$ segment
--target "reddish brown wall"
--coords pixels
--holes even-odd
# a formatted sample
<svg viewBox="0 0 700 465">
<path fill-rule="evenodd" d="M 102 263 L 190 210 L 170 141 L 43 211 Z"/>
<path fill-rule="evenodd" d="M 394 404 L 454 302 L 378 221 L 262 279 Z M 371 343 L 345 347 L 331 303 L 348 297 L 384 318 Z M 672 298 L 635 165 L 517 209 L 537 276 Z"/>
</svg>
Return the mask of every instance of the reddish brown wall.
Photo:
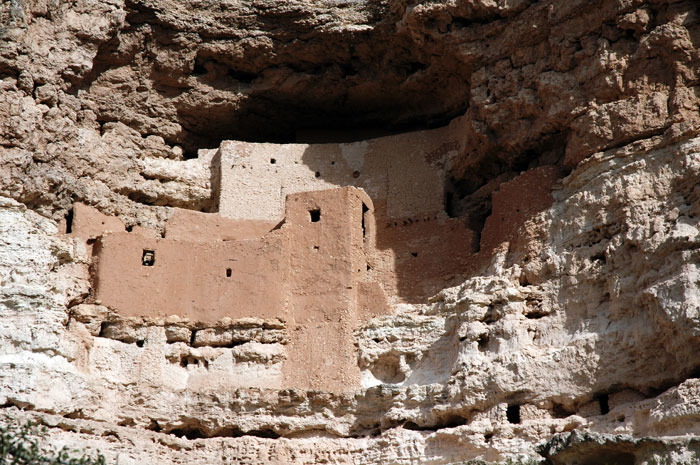
<svg viewBox="0 0 700 465">
<path fill-rule="evenodd" d="M 364 321 L 358 312 L 358 290 L 360 282 L 365 278 L 367 263 L 363 230 L 363 202 L 369 209 L 364 224 L 375 222 L 371 216 L 372 203 L 363 191 L 353 188 L 341 188 L 312 193 L 294 194 L 287 197 L 285 227 L 290 237 L 290 271 L 288 303 L 294 329 L 290 340 L 291 352 L 296 355 L 285 364 L 283 371 L 287 385 L 335 391 L 344 391 L 359 384 L 360 375 L 353 344 L 353 331 Z M 312 222 L 310 211 L 318 211 L 320 215 L 318 222 Z"/>
<path fill-rule="evenodd" d="M 375 283 L 367 282 L 367 256 L 373 250 L 375 226 L 372 201 L 361 189 L 348 187 L 291 195 L 287 198 L 285 223 L 280 227 L 262 236 L 261 231 L 270 227 L 270 223 L 225 220 L 218 215 L 178 212 L 168 224 L 166 238 L 154 238 L 127 232 L 108 232 L 99 237 L 94 250 L 94 299 L 125 316 L 165 317 L 173 314 L 204 322 L 214 322 L 225 317 L 237 319 L 248 317 L 279 318 L 287 322 L 289 333 L 288 356 L 282 367 L 285 387 L 347 391 L 359 387 L 360 375 L 353 344 L 353 331 L 368 318 L 389 310 L 383 291 Z M 95 223 L 100 217 L 84 220 L 90 231 L 99 229 Z M 144 263 L 144 254 L 153 252 L 153 263 Z M 378 304 L 369 309 L 368 298 L 375 299 Z M 91 215 L 93 211 L 85 208 L 80 215 Z M 312 212 L 318 212 L 318 221 L 313 221 Z"/>
<path fill-rule="evenodd" d="M 551 188 L 561 174 L 553 167 L 531 169 L 501 186 L 493 196 L 493 212 L 486 221 L 481 240 L 481 251 L 476 253 L 476 234 L 463 225 L 460 219 L 448 218 L 443 211 L 398 219 L 386 217 L 386 205 L 379 201 L 379 219 L 375 219 L 374 202 L 360 189 L 350 187 L 291 194 L 286 199 L 284 222 L 233 220 L 216 215 L 177 210 L 167 225 L 165 238 L 125 232 L 122 223 L 81 205 L 75 209 L 74 235 L 85 237 L 100 236 L 95 248 L 94 279 L 95 299 L 126 316 L 167 316 L 173 314 L 204 322 L 214 322 L 225 317 L 237 318 L 256 317 L 284 319 L 289 333 L 287 358 L 282 367 L 284 387 L 345 391 L 359 387 L 360 375 L 353 343 L 353 331 L 367 319 L 391 311 L 386 294 L 419 301 L 450 285 L 457 285 L 471 270 L 488 262 L 496 245 L 517 238 L 522 223 L 551 204 Z M 151 267 L 143 263 L 144 250 L 156 253 Z"/>
<path fill-rule="evenodd" d="M 127 316 L 165 316 L 174 314 L 200 321 L 213 322 L 226 316 L 236 318 L 252 316 L 265 317 L 279 317 L 284 305 L 283 291 L 280 284 L 287 280 L 288 267 L 286 258 L 287 242 L 286 234 L 279 232 L 271 233 L 261 240 L 199 242 L 146 238 L 124 232 L 120 233 L 107 233 L 100 238 L 96 246 L 95 279 L 94 283 L 96 299 Z M 145 250 L 154 250 L 155 260 L 152 266 L 144 266 L 141 261 Z"/>
<path fill-rule="evenodd" d="M 481 237 L 481 248 L 482 254 L 489 254 L 495 247 L 504 242 L 511 242 L 519 236 L 523 223 L 533 216 L 549 207 L 552 203 L 552 187 L 562 175 L 560 168 L 555 166 L 545 166 L 526 171 L 510 181 L 502 184 L 492 196 L 492 213 L 486 220 Z"/>
<path fill-rule="evenodd" d="M 454 276 L 463 276 L 464 264 L 474 249 L 474 233 L 460 222 L 449 221 L 445 212 L 445 184 L 448 171 L 455 158 L 466 148 L 465 130 L 462 119 L 456 119 L 449 126 L 426 131 L 419 131 L 347 144 L 279 144 L 224 141 L 218 151 L 215 164 L 219 182 L 219 210 L 222 216 L 233 218 L 282 219 L 285 194 L 327 189 L 338 186 L 354 186 L 363 188 L 374 202 L 379 224 L 376 243 L 377 253 L 371 258 L 373 279 L 381 283 L 393 301 L 419 302 L 456 281 Z M 395 233 L 405 223 L 427 217 L 435 219 L 429 227 L 409 227 L 398 241 Z M 403 239 L 411 239 L 410 248 L 423 243 L 425 253 L 416 260 L 407 260 Z M 388 223 L 398 222 L 398 228 L 384 228 L 384 219 Z M 425 245 L 438 244 L 430 253 Z"/>
<path fill-rule="evenodd" d="M 376 273 L 388 295 L 399 295 L 407 301 L 422 301 L 447 287 L 463 282 L 474 258 L 477 241 L 475 232 L 465 227 L 462 220 L 448 217 L 443 212 L 433 215 L 417 216 L 400 220 L 385 221 L 376 225 L 380 231 L 377 235 L 378 249 L 393 251 L 392 268 L 385 274 Z"/>
<path fill-rule="evenodd" d="M 232 220 L 216 214 L 204 213 L 196 211 L 175 208 L 173 214 L 166 224 L 165 237 L 169 239 L 210 242 L 214 240 L 239 240 L 260 238 L 277 226 L 278 222 L 274 221 L 254 220 Z"/>
</svg>

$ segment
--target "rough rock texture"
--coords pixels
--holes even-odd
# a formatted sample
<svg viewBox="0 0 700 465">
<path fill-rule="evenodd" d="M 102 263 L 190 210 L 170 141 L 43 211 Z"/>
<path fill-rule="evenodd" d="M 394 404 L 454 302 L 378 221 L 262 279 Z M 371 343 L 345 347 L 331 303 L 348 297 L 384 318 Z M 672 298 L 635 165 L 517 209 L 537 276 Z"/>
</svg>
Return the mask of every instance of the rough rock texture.
<svg viewBox="0 0 700 465">
<path fill-rule="evenodd" d="M 696 463 L 700 425 L 700 211 L 699 14 L 696 1 L 375 1 L 206 2 L 13 0 L 0 4 L 0 405 L 9 415 L 45 418 L 56 444 L 89 445 L 101 450 L 112 463 L 449 463 L 474 459 L 503 460 L 520 454 L 558 463 L 590 464 L 602 458 L 619 464 Z M 211 162 L 222 139 L 262 141 L 347 140 L 443 124 L 463 113 L 465 146 L 444 187 L 447 213 L 482 231 L 482 245 L 498 227 L 491 205 L 508 202 L 539 168 L 559 173 L 548 204 L 510 213 L 518 220 L 484 265 L 460 286 L 444 290 L 422 304 L 396 306 L 395 315 L 374 319 L 354 334 L 365 389 L 348 394 L 246 387 L 283 357 L 282 336 L 266 321 L 224 321 L 204 327 L 195 322 L 124 318 L 84 301 L 90 292 L 90 253 L 81 241 L 64 235 L 73 203 L 80 200 L 133 225 L 162 228 L 173 207 L 213 211 Z M 239 337 L 242 345 L 224 347 L 228 337 Z"/>
</svg>

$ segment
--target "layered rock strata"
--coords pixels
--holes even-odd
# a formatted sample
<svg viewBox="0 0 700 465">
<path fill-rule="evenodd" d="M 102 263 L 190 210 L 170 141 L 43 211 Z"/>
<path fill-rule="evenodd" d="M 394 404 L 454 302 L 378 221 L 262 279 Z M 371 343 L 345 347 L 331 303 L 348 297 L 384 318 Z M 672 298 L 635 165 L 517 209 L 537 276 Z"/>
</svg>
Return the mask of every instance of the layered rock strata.
<svg viewBox="0 0 700 465">
<path fill-rule="evenodd" d="M 698 365 L 700 293 L 700 152 L 698 100 L 698 8 L 693 1 L 391 2 L 235 2 L 89 1 L 79 2 L 11 1 L 0 5 L 0 406 L 11 416 L 45 419 L 55 445 L 90 446 L 102 451 L 112 463 L 445 463 L 525 457 L 559 463 L 695 463 L 698 459 Z M 126 316 L 91 300 L 93 254 L 85 240 L 66 234 L 74 202 L 84 202 L 138 232 L 149 227 L 157 236 L 178 222 L 174 208 L 218 212 L 216 155 L 241 141 L 335 142 L 352 149 L 361 139 L 445 124 L 461 114 L 449 127 L 457 128 L 458 142 L 443 149 L 451 160 L 437 180 L 444 217 L 457 220 L 478 237 L 479 261 L 444 288 L 392 302 L 391 314 L 365 322 L 353 334 L 353 358 L 364 384 L 351 392 L 272 388 L 261 381 L 287 356 L 290 327 L 275 318 L 219 319 L 209 322 L 165 316 Z M 455 240 L 454 247 L 477 253 L 473 244 Z M 319 171 L 310 160 L 301 160 L 308 172 Z M 407 183 L 402 192 L 426 187 Z"/>
<path fill-rule="evenodd" d="M 235 372 L 223 359 L 246 361 L 243 346 L 255 347 L 256 341 L 229 349 L 205 342 L 167 344 L 178 339 L 175 332 L 193 330 L 188 324 L 151 320 L 126 321 L 97 307 L 71 306 L 90 287 L 78 241 L 61 238 L 54 223 L 7 199 L 3 205 L 3 297 L 5 353 L 3 357 L 3 404 L 80 420 L 124 426 L 129 431 L 151 430 L 186 437 L 219 437 L 237 460 L 239 447 L 273 447 L 269 461 L 284 461 L 288 450 L 306 450 L 300 436 L 317 437 L 312 454 L 343 454 L 344 459 L 370 463 L 386 456 L 399 463 L 422 458 L 445 463 L 479 457 L 493 459 L 519 453 L 534 453 L 533 446 L 560 431 L 583 430 L 647 437 L 681 436 L 696 431 L 694 405 L 697 335 L 696 329 L 697 257 L 698 174 L 700 167 L 700 141 L 693 140 L 657 149 L 660 137 L 592 157 L 564 179 L 554 194 L 554 205 L 526 222 L 519 242 L 505 243 L 494 257 L 489 272 L 443 292 L 426 304 L 400 307 L 398 315 L 375 320 L 356 333 L 360 367 L 385 384 L 348 395 L 234 388 L 229 381 Z M 163 461 L 177 453 L 171 449 L 154 447 Z M 236 321 L 211 327 L 236 332 Z M 137 446 L 130 454 L 146 461 Z M 299 464 L 310 459 L 300 452 Z"/>
</svg>

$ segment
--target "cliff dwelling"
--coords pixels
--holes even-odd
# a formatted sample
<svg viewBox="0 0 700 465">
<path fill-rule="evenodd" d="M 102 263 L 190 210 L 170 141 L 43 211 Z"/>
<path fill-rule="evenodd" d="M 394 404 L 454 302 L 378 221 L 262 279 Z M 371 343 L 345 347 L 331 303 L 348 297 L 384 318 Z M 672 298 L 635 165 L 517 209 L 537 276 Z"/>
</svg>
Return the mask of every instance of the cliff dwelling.
<svg viewBox="0 0 700 465">
<path fill-rule="evenodd" d="M 0 10 L 0 450 L 22 457 L 12 434 L 34 452 L 63 460 L 77 448 L 96 460 L 72 460 L 89 465 L 192 464 L 525 465 L 686 465 L 700 463 L 700 54 L 700 11 L 695 0 L 491 0 L 95 1 L 2 0 Z"/>
<path fill-rule="evenodd" d="M 367 279 L 368 257 L 372 256 L 374 225 L 372 201 L 361 189 L 347 187 L 287 195 L 282 223 L 258 220 L 232 219 L 220 215 L 177 210 L 167 225 L 163 238 L 143 230 L 127 232 L 115 217 L 102 220 L 103 215 L 91 208 L 79 204 L 75 206 L 72 233 L 93 243 L 93 281 L 95 301 L 127 317 L 153 317 L 174 315 L 205 323 L 215 323 L 225 318 L 236 320 L 255 318 L 282 321 L 290 333 L 285 337 L 290 347 L 280 373 L 258 381 L 270 387 L 297 387 L 337 390 L 346 390 L 359 384 L 359 373 L 354 358 L 352 332 L 360 322 L 389 310 L 382 288 Z M 232 340 L 222 344 L 234 347 L 237 341 Z"/>
<path fill-rule="evenodd" d="M 74 205 L 70 234 L 84 238 L 92 249 L 93 301 L 126 317 L 164 317 L 174 315 L 207 325 L 227 319 L 259 318 L 283 321 L 289 350 L 278 372 L 255 381 L 266 386 L 349 391 L 362 386 L 352 332 L 373 317 L 391 313 L 392 306 L 404 302 L 421 303 L 440 290 L 463 280 L 527 217 L 548 204 L 550 187 L 557 179 L 558 170 L 546 167 L 524 172 L 494 197 L 495 208 L 484 226 L 487 233 L 480 239 L 486 250 L 480 254 L 479 231 L 470 228 L 468 215 L 452 218 L 446 210 L 445 182 L 454 157 L 460 152 L 459 119 L 448 127 L 343 144 L 279 144 L 226 141 L 211 157 L 215 213 L 176 209 L 161 233 L 136 226 L 127 232 L 121 221 L 82 204 Z"/>
</svg>

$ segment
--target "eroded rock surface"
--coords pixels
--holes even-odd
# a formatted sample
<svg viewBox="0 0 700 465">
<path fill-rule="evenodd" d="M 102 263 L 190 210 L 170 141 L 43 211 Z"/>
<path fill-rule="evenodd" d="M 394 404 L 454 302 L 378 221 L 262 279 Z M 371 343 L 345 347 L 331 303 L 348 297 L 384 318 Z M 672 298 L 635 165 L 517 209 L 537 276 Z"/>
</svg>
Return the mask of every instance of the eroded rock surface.
<svg viewBox="0 0 700 465">
<path fill-rule="evenodd" d="M 114 463 L 449 463 L 474 459 L 499 460 L 523 455 L 565 464 L 601 458 L 625 464 L 692 463 L 697 460 L 700 325 L 700 115 L 698 111 L 698 8 L 694 1 L 332 2 L 249 2 L 81 1 L 60 3 L 21 0 L 0 4 L 0 405 L 10 415 L 46 419 L 56 444 L 97 447 Z M 324 142 L 357 140 L 402 130 L 444 125 L 459 115 L 460 144 L 443 182 L 445 213 L 479 234 L 481 260 L 460 283 L 416 304 L 395 303 L 392 314 L 371 320 L 353 334 L 363 388 L 351 393 L 271 389 L 265 380 L 281 376 L 278 366 L 286 356 L 290 328 L 276 319 L 225 319 L 207 323 L 176 318 L 124 317 L 90 299 L 92 254 L 84 241 L 65 235 L 76 200 L 118 217 L 130 228 L 149 227 L 161 233 L 174 208 L 216 212 L 215 153 L 223 140 Z"/>
</svg>

